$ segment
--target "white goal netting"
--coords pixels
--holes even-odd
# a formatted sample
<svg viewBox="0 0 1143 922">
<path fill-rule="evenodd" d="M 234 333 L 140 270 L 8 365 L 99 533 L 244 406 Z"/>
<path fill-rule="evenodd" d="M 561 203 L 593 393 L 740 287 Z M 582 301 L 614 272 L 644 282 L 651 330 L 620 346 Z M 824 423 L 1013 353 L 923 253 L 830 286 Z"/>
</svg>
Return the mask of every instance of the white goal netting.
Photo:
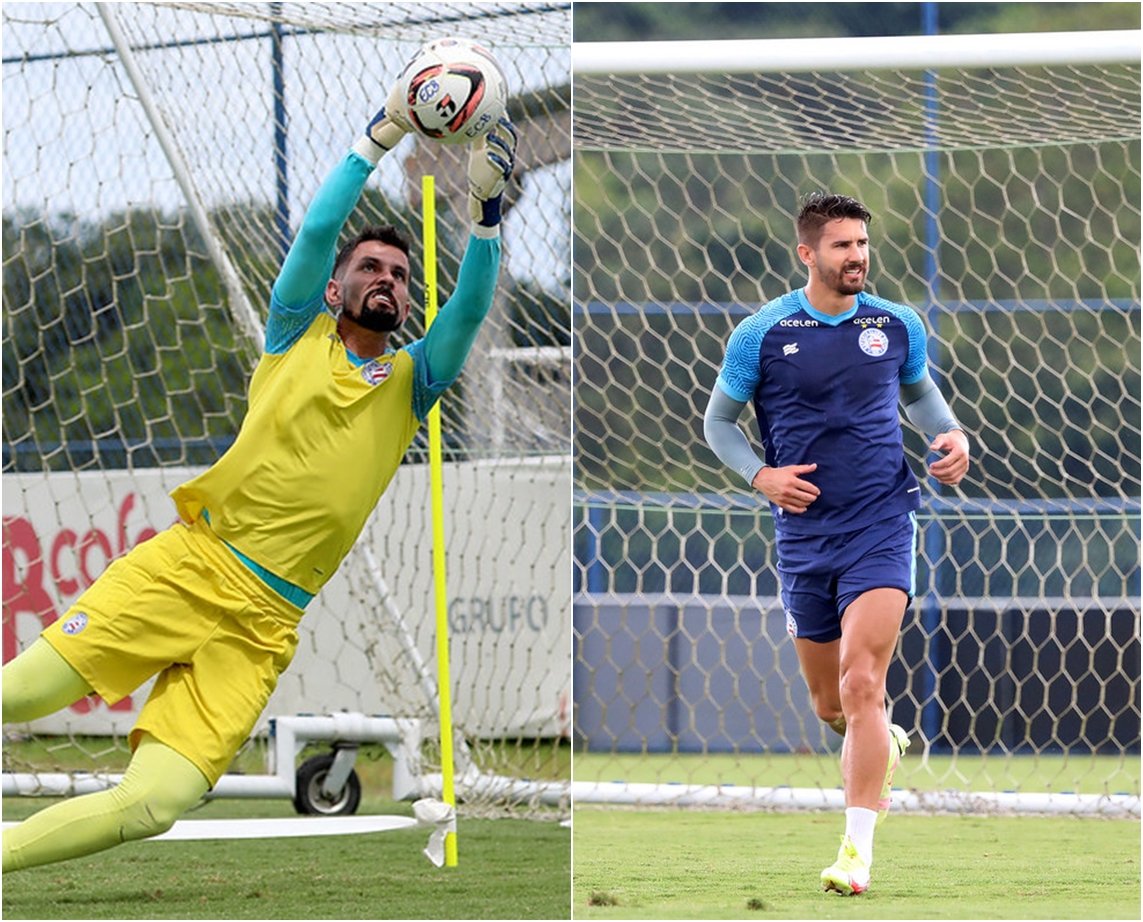
<svg viewBox="0 0 1143 922">
<path fill-rule="evenodd" d="M 176 517 L 167 492 L 226 450 L 239 425 L 273 278 L 316 186 L 372 118 L 403 65 L 423 42 L 444 35 L 463 35 L 487 45 L 504 65 L 520 142 L 516 177 L 507 195 L 502 273 L 494 307 L 461 379 L 442 401 L 453 714 L 460 743 L 457 792 L 471 810 L 495 805 L 496 796 L 465 789 L 466 774 L 540 779 L 548 801 L 566 799 L 570 680 L 569 510 L 570 478 L 570 4 L 500 3 L 5 3 L 3 7 L 3 655 L 7 661 L 65 609 L 112 559 Z M 427 778 L 439 770 L 429 487 L 422 433 L 354 552 L 306 614 L 298 653 L 265 716 L 347 711 L 419 719 L 424 740 L 419 769 Z M 421 334 L 421 177 L 436 177 L 440 300 L 451 292 L 468 232 L 463 152 L 409 138 L 382 161 L 347 229 L 392 222 L 414 239 L 414 310 L 404 337 Z M 112 710 L 94 699 L 30 727 L 6 728 L 5 772 L 102 772 L 121 767 L 127 733 L 146 688 Z"/>
<path fill-rule="evenodd" d="M 856 196 L 871 208 L 871 291 L 915 307 L 927 323 L 933 371 L 974 445 L 974 468 L 959 489 L 925 485 L 918 593 L 888 678 L 893 717 L 914 735 L 905 805 L 954 809 L 1139 811 L 1140 179 L 1139 34 L 1037 36 L 1035 45 L 1001 36 L 777 42 L 735 43 L 577 46 L 575 61 L 575 599 L 576 801 L 840 805 L 837 760 L 815 757 L 837 744 L 813 714 L 779 605 L 769 511 L 709 452 L 702 435 L 702 414 L 733 326 L 768 300 L 805 283 L 793 246 L 793 218 L 802 195 L 820 188 Z M 909 456 L 922 479 L 926 443 L 906 425 Z"/>
</svg>

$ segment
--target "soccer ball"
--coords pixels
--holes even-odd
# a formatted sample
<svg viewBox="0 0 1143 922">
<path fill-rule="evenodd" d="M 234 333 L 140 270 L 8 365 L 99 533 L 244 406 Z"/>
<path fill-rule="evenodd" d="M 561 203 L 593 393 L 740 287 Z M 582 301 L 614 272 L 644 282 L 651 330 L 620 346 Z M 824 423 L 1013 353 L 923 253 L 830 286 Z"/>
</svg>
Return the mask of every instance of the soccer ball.
<svg viewBox="0 0 1143 922">
<path fill-rule="evenodd" d="M 430 139 L 447 144 L 467 144 L 486 134 L 507 111 L 507 84 L 501 69 L 490 52 L 475 42 L 462 38 L 441 38 L 426 44 L 406 67 L 398 79 L 403 115 L 416 132 Z"/>
</svg>

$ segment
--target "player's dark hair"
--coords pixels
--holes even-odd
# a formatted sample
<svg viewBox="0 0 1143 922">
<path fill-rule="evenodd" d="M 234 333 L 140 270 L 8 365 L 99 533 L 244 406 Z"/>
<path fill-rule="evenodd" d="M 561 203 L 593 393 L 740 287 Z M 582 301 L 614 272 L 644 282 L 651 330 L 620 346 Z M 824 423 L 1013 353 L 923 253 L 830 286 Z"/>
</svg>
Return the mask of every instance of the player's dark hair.
<svg viewBox="0 0 1143 922">
<path fill-rule="evenodd" d="M 871 213 L 862 203 L 852 197 L 819 191 L 811 193 L 804 197 L 796 221 L 798 242 L 815 248 L 821 236 L 823 227 L 831 221 L 840 219 L 853 218 L 861 220 L 867 224 L 872 221 Z"/>
<path fill-rule="evenodd" d="M 341 247 L 336 256 L 332 273 L 335 277 L 338 272 L 350 258 L 357 246 L 364 242 L 375 241 L 398 248 L 408 257 L 410 256 L 410 243 L 407 237 L 393 225 L 369 225 L 364 228 Z"/>
</svg>

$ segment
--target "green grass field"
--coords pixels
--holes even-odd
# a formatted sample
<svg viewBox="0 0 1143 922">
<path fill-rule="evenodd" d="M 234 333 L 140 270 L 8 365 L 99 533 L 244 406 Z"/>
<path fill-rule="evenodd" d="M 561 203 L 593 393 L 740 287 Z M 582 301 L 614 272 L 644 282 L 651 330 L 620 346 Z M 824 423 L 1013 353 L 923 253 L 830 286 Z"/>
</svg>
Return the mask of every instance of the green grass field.
<svg viewBox="0 0 1143 922">
<path fill-rule="evenodd" d="M 893 815 L 877 833 L 872 890 L 857 899 L 819 892 L 818 874 L 834 859 L 844 825 L 842 813 L 779 813 L 579 806 L 574 811 L 573 917 L 580 919 L 807 919 L 860 918 L 1053 919 L 1140 918 L 1140 822 L 1130 819 Z M 898 771 L 896 787 L 918 790 L 1047 790 L 1089 793 L 1140 793 L 1140 757 L 920 757 L 911 751 Z M 840 786 L 837 755 L 642 755 L 575 753 L 576 781 L 681 782 L 701 784 Z"/>
<path fill-rule="evenodd" d="M 462 819 L 458 823 L 458 866 L 438 869 L 421 854 L 428 840 L 428 829 L 418 828 L 363 835 L 267 840 L 129 843 L 95 856 L 7 875 L 3 879 L 3 918 L 16 919 L 567 919 L 570 905 L 570 834 L 556 822 Z M 193 813 L 193 818 L 291 814 L 250 803 L 218 802 Z"/>
<path fill-rule="evenodd" d="M 1140 756 L 1053 755 L 1027 756 L 967 756 L 933 755 L 926 758 L 910 748 L 895 780 L 896 787 L 925 791 L 949 789 L 990 791 L 1025 790 L 1103 794 L 1127 793 L 1140 795 Z M 575 753 L 575 781 L 606 782 L 610 781 L 771 786 L 841 787 L 838 756 L 826 753 L 768 754 L 764 756 L 723 754 L 612 754 Z"/>
<path fill-rule="evenodd" d="M 574 810 L 573 919 L 1140 919 L 1140 824 L 1132 820 L 1020 817 L 891 816 L 877 833 L 871 890 L 861 896 L 847 898 L 819 891 L 818 874 L 835 856 L 843 824 L 841 814 L 736 812 L 579 807 Z"/>
<path fill-rule="evenodd" d="M 1140 918 L 1140 825 L 1137 820 L 1019 817 L 937 817 L 894 814 L 878 833 L 873 885 L 868 894 L 848 899 L 818 891 L 818 873 L 834 857 L 842 827 L 841 814 L 583 807 L 575 808 L 574 835 L 552 821 L 460 819 L 458 868 L 434 868 L 422 854 L 429 831 L 415 829 L 358 836 L 273 840 L 131 843 L 94 857 L 9 875 L 3 882 L 3 917 L 14 919 L 79 918 L 363 918 L 652 919 L 934 918 L 1045 919 Z M 901 784 L 923 790 L 978 781 L 977 787 L 1017 779 L 1022 787 L 1138 792 L 1140 759 L 941 759 L 903 762 Z M 772 757 L 610 756 L 575 754 L 576 780 L 643 780 L 774 785 L 793 778 L 826 783 L 837 776 L 835 756 Z M 366 795 L 359 812 L 411 814 L 410 805 L 387 800 L 390 762 L 376 753 L 357 762 Z M 193 812 L 189 818 L 292 816 L 289 803 L 271 801 L 214 801 Z M 5 799 L 4 820 L 18 819 L 44 806 L 42 799 Z M 565 746 L 555 757 L 557 775 L 566 776 L 569 755 Z"/>
<path fill-rule="evenodd" d="M 462 815 L 458 822 L 458 867 L 437 869 L 422 853 L 430 832 L 424 827 L 361 835 L 264 840 L 132 842 L 90 857 L 4 876 L 2 904 L 4 919 L 459 919 L 568 919 L 570 911 L 571 841 L 570 831 L 552 819 L 470 819 Z M 378 813 L 412 816 L 411 804 L 389 800 L 392 764 L 384 755 L 365 747 L 356 765 L 364 793 L 358 815 Z M 188 819 L 296 816 L 289 801 L 216 800 L 188 814 Z M 4 798 L 3 820 L 16 821 L 48 805 L 45 799 Z M 545 776 L 568 777 L 568 746 L 549 748 L 543 759 Z M 30 759 L 37 753 L 22 745 L 6 746 L 7 755 Z M 535 762 L 536 751 L 524 748 L 515 755 L 516 761 Z M 248 753 L 246 771 L 263 771 L 257 755 Z M 506 750 L 503 761 L 513 760 L 514 752 Z"/>
</svg>

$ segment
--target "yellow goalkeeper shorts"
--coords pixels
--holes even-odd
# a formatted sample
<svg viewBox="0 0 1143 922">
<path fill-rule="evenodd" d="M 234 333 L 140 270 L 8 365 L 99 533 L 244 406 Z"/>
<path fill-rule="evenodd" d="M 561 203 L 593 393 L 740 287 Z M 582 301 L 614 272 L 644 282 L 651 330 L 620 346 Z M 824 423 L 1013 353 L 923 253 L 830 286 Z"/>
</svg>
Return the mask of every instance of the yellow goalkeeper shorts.
<svg viewBox="0 0 1143 922">
<path fill-rule="evenodd" d="M 251 732 L 297 646 L 296 627 L 302 613 L 254 576 L 201 520 L 192 525 L 178 524 L 141 544 L 110 565 L 100 577 L 43 636 L 107 703 L 114 704 L 154 675 L 159 677 L 129 737 L 133 749 L 146 732 L 198 765 L 213 787 Z"/>
</svg>

